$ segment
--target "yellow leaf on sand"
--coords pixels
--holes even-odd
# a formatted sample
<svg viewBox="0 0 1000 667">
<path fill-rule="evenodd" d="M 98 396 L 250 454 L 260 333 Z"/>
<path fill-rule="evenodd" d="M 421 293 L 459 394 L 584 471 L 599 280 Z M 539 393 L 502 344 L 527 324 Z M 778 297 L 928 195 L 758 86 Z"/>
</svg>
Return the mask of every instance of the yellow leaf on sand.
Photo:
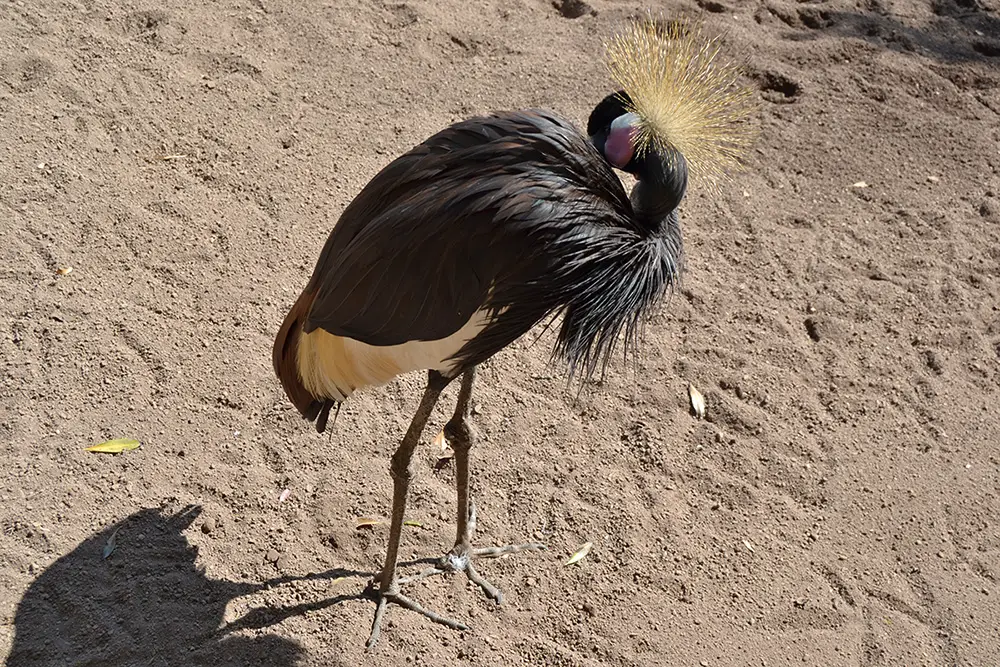
<svg viewBox="0 0 1000 667">
<path fill-rule="evenodd" d="M 592 543 L 588 541 L 581 546 L 570 558 L 565 564 L 566 566 L 571 565 L 580 561 L 588 554 L 592 547 Z"/>
<path fill-rule="evenodd" d="M 86 448 L 85 451 L 103 453 L 120 453 L 129 450 L 133 450 L 139 447 L 140 443 L 137 439 L 123 438 L 108 441 Z"/>
</svg>

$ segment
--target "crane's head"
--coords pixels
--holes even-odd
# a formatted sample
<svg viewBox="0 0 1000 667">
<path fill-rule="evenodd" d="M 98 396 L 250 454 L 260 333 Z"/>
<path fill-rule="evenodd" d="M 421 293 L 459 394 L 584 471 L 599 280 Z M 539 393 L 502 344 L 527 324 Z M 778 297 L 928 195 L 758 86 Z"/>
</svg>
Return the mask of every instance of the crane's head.
<svg viewBox="0 0 1000 667">
<path fill-rule="evenodd" d="M 588 121 L 588 132 L 594 144 L 611 165 L 633 175 L 642 182 L 656 183 L 665 197 L 680 199 L 686 186 L 689 169 L 692 176 L 705 179 L 710 187 L 730 168 L 739 166 L 741 158 L 754 139 L 755 131 L 748 121 L 756 108 L 756 96 L 751 88 L 739 82 L 740 67 L 720 59 L 719 38 L 703 38 L 699 27 L 647 18 L 629 24 L 607 44 L 607 57 L 610 73 L 621 89 L 603 100 L 594 108 Z"/>
<path fill-rule="evenodd" d="M 594 109 L 588 120 L 587 130 L 591 140 L 612 166 L 639 177 L 639 166 L 635 160 L 639 127 L 639 116 L 631 110 L 631 100 L 627 93 L 623 90 L 605 97 Z"/>
</svg>

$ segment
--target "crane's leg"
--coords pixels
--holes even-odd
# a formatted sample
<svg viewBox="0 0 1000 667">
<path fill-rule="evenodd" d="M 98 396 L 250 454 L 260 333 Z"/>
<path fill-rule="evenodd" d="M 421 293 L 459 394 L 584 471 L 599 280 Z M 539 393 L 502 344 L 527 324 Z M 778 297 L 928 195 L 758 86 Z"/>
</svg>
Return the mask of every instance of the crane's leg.
<svg viewBox="0 0 1000 667">
<path fill-rule="evenodd" d="M 456 542 L 453 548 L 436 566 L 406 579 L 407 582 L 450 571 L 463 570 L 470 580 L 481 588 L 487 596 L 499 604 L 502 600 L 502 593 L 478 573 L 473 563 L 473 558 L 494 558 L 505 554 L 528 550 L 545 549 L 544 545 L 534 543 L 474 549 L 471 544 L 476 525 L 476 513 L 474 503 L 469 496 L 469 454 L 475 439 L 468 422 L 471 395 L 475 372 L 474 366 L 463 374 L 455 412 L 445 427 L 445 435 L 455 452 L 457 500 L 458 509 Z"/>
<path fill-rule="evenodd" d="M 378 578 L 379 582 L 378 601 L 370 635 L 366 647 L 370 650 L 375 644 L 379 636 L 381 623 L 387 604 L 391 602 L 421 614 L 434 621 L 455 629 L 467 629 L 464 625 L 429 611 L 400 593 L 400 583 L 396 575 L 396 564 L 410 477 L 410 459 L 430 415 L 442 391 L 451 380 L 436 371 L 430 371 L 426 388 L 408 429 L 392 458 L 390 470 L 394 485 L 393 503 L 389 539 L 384 567 Z"/>
</svg>

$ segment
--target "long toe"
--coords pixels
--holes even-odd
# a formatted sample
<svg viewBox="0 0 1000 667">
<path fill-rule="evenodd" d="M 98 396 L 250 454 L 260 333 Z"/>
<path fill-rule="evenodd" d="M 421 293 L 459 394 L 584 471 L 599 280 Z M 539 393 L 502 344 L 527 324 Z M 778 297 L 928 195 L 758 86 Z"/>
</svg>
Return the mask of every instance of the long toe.
<svg viewBox="0 0 1000 667">
<path fill-rule="evenodd" d="M 468 626 L 455 620 L 440 615 L 435 612 L 424 607 L 415 601 L 400 593 L 388 594 L 388 601 L 396 604 L 409 610 L 422 615 L 434 622 L 458 631 L 469 630 Z"/>
<path fill-rule="evenodd" d="M 471 552 L 474 557 L 479 558 L 496 558 L 508 554 L 534 550 L 546 550 L 547 546 L 537 543 L 525 543 L 527 544 L 498 546 L 472 549 Z"/>
<path fill-rule="evenodd" d="M 502 603 L 503 596 L 500 590 L 494 586 L 487 580 L 478 573 L 471 561 L 469 561 L 465 569 L 466 573 L 470 581 L 477 585 L 484 593 L 487 597 L 493 600 L 498 605 Z"/>
<path fill-rule="evenodd" d="M 366 644 L 366 650 L 371 651 L 377 642 L 380 635 L 382 621 L 388 604 L 392 603 L 419 614 L 434 622 L 459 631 L 469 630 L 469 626 L 457 621 L 443 616 L 424 607 L 415 601 L 398 592 L 387 591 L 378 594 L 379 598 L 369 638 Z"/>
<path fill-rule="evenodd" d="M 502 592 L 478 572 L 474 564 L 474 560 L 481 559 L 496 558 L 508 554 L 534 550 L 545 550 L 545 545 L 533 543 L 526 544 L 498 546 L 483 548 L 471 548 L 466 545 L 458 544 L 447 557 L 450 570 L 463 570 L 471 582 L 477 585 L 489 599 L 493 599 L 497 605 L 501 604 L 503 597 Z"/>
</svg>

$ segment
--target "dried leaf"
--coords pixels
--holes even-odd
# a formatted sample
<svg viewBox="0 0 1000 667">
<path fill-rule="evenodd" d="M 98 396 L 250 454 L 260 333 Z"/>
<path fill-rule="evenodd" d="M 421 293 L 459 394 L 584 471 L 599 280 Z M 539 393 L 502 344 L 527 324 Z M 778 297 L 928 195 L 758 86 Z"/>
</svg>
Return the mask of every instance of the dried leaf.
<svg viewBox="0 0 1000 667">
<path fill-rule="evenodd" d="M 444 464 L 448 460 L 454 456 L 454 452 L 450 446 L 446 438 L 443 430 L 433 439 L 433 444 L 439 451 L 436 468 L 440 469 Z"/>
<path fill-rule="evenodd" d="M 381 524 L 382 520 L 375 518 L 361 517 L 356 520 L 356 529 L 366 528 L 370 529 L 377 525 Z"/>
<path fill-rule="evenodd" d="M 56 272 L 58 275 L 63 276 L 70 274 L 73 270 L 73 267 L 59 267 Z"/>
<path fill-rule="evenodd" d="M 290 489 L 286 488 L 280 494 L 278 500 L 279 504 L 285 502 L 289 497 L 291 493 Z"/>
<path fill-rule="evenodd" d="M 569 559 L 564 565 L 567 566 L 574 564 L 582 560 L 590 551 L 592 547 L 592 543 L 588 541 L 581 546 Z"/>
<path fill-rule="evenodd" d="M 419 527 L 417 528 L 422 527 L 422 523 L 420 521 L 414 520 L 404 520 L 403 524 L 404 526 Z"/>
<path fill-rule="evenodd" d="M 116 537 L 121 527 L 117 527 L 108 539 L 104 547 L 103 551 L 102 560 L 108 558 L 115 550 L 117 545 L 116 541 Z"/>
<path fill-rule="evenodd" d="M 123 438 L 108 441 L 86 448 L 87 452 L 110 453 L 120 453 L 124 451 L 137 449 L 141 443 L 137 440 L 129 438 Z"/>
<path fill-rule="evenodd" d="M 699 419 L 704 418 L 706 409 L 704 395 L 689 382 L 688 389 L 691 409 L 693 414 Z"/>
<path fill-rule="evenodd" d="M 435 437 L 432 444 L 443 452 L 450 447 L 449 446 L 443 430 L 443 428 Z"/>
</svg>

